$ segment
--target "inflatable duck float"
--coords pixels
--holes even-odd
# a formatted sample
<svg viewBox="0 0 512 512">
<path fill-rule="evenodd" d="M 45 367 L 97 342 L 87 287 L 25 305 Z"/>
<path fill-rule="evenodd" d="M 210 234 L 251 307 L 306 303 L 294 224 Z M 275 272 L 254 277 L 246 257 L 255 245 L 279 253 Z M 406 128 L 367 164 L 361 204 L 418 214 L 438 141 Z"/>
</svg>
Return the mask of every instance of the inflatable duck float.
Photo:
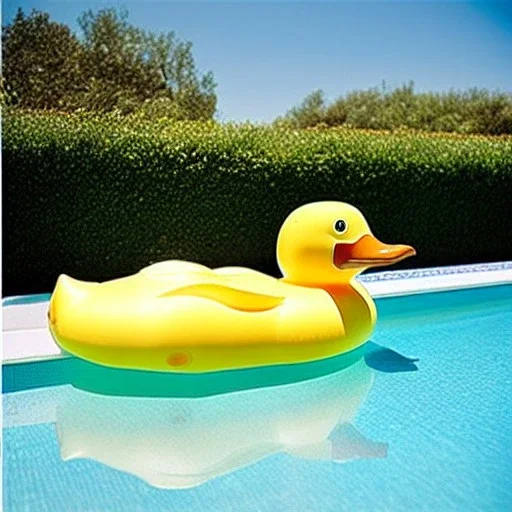
<svg viewBox="0 0 512 512">
<path fill-rule="evenodd" d="M 376 321 L 376 309 L 370 295 L 354 277 L 367 268 L 393 264 L 415 254 L 414 248 L 406 245 L 386 245 L 375 238 L 361 212 L 349 204 L 329 201 L 306 204 L 293 211 L 283 223 L 277 239 L 277 260 L 284 277 L 277 279 L 253 270 L 237 267 L 213 269 L 194 263 L 173 260 L 153 264 L 134 275 L 102 283 L 82 282 L 61 274 L 51 298 L 48 314 L 51 333 L 62 349 L 78 357 L 106 366 L 157 371 L 203 372 L 268 365 L 297 363 L 327 358 L 356 348 L 368 340 Z"/>
</svg>

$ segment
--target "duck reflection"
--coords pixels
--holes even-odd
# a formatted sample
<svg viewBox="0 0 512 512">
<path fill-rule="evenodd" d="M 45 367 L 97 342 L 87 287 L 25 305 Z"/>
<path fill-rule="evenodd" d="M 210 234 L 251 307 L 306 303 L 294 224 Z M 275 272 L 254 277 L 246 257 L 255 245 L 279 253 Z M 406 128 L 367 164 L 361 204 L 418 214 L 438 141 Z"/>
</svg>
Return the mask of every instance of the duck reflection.
<svg viewBox="0 0 512 512">
<path fill-rule="evenodd" d="M 57 409 L 56 427 L 63 460 L 90 458 L 114 468 L 138 476 L 153 486 L 171 489 L 190 488 L 246 466 L 276 453 L 286 453 L 296 457 L 341 462 L 357 459 L 387 457 L 387 444 L 368 440 L 353 424 L 358 411 L 371 390 L 376 373 L 363 353 L 349 365 L 342 364 L 342 370 L 320 377 L 294 383 L 200 398 L 155 398 L 108 396 L 73 389 Z M 371 350 L 374 360 L 379 359 L 378 350 Z M 390 360 L 388 351 L 381 351 Z"/>
</svg>

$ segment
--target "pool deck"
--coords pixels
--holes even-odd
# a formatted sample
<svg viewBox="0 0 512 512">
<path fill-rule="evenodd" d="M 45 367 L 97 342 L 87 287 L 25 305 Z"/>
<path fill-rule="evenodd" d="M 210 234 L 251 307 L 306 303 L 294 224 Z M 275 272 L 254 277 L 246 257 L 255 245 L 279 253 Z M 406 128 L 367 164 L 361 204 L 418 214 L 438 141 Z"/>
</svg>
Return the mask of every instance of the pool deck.
<svg viewBox="0 0 512 512">
<path fill-rule="evenodd" d="M 512 283 L 512 261 L 502 262 L 397 271 L 386 271 L 363 275 L 358 278 L 365 286 L 374 298 L 380 298 L 405 295 L 446 291 L 450 290 Z M 9 297 L 2 300 L 2 320 L 3 364 L 10 364 L 38 360 L 56 359 L 69 356 L 56 345 L 47 327 L 48 295 L 40 295 Z"/>
</svg>

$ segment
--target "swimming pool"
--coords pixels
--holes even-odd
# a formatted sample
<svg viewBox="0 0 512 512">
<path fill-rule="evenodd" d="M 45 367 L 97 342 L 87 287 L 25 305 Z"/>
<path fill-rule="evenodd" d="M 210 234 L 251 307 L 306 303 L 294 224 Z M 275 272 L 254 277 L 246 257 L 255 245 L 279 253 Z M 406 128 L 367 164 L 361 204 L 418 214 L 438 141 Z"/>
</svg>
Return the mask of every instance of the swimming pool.
<svg viewBox="0 0 512 512">
<path fill-rule="evenodd" d="M 174 397 L 110 396 L 89 392 L 83 383 L 95 382 L 96 376 L 70 385 L 69 359 L 39 362 L 14 364 L 4 368 L 4 427 L 3 431 L 4 507 L 6 511 L 205 511 L 466 510 L 506 510 L 512 508 L 512 393 L 512 284 L 378 299 L 379 320 L 371 343 L 356 353 L 334 358 L 327 363 L 304 365 L 297 380 L 285 372 L 265 387 L 242 386 L 243 376 L 224 378 L 215 393 L 206 393 L 211 382 L 191 399 L 183 392 Z"/>
</svg>

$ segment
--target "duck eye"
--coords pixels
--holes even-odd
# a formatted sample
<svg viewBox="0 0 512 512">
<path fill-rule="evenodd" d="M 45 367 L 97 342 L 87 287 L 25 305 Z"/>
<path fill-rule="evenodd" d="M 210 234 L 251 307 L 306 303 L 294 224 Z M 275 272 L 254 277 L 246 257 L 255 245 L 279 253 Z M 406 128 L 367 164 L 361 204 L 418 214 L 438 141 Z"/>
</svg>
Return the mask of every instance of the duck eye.
<svg viewBox="0 0 512 512">
<path fill-rule="evenodd" d="M 335 222 L 334 227 L 334 228 L 336 232 L 341 234 L 345 232 L 347 232 L 346 231 L 348 227 L 346 221 L 342 220 L 343 219 L 339 219 Z"/>
</svg>

